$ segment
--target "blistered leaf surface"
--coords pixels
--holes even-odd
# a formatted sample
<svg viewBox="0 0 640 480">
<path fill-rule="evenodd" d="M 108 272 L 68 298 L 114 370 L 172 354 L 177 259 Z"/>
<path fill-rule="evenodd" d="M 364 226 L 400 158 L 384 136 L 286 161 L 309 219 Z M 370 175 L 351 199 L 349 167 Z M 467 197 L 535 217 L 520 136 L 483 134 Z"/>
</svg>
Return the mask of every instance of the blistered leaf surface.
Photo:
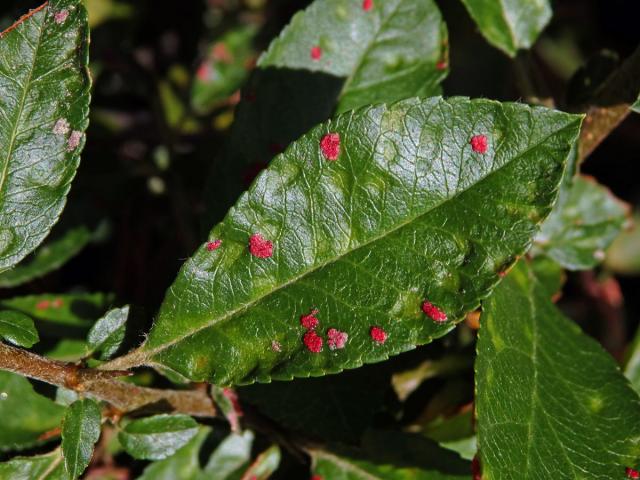
<svg viewBox="0 0 640 480">
<path fill-rule="evenodd" d="M 22 18 L 13 26 L 0 35 L 0 142 L 0 272 L 10 268 L 38 246 L 58 219 L 78 165 L 88 122 L 90 80 L 87 68 L 88 60 L 88 27 L 86 11 L 79 0 L 52 0 Z"/>
<path fill-rule="evenodd" d="M 406 100 L 391 106 L 373 106 L 340 116 L 311 130 L 274 161 L 210 235 L 210 240 L 222 239 L 221 247 L 211 251 L 204 244 L 184 266 L 168 292 L 157 321 L 142 349 L 112 366 L 143 363 L 169 368 L 195 380 L 208 380 L 219 385 L 323 375 L 381 360 L 446 334 L 469 311 L 474 309 L 500 279 L 500 273 L 525 251 L 555 199 L 568 154 L 580 127 L 580 117 L 540 108 L 481 100 L 431 98 Z M 322 143 L 328 134 L 339 136 L 338 157 L 332 161 Z M 314 312 L 320 324 L 314 331 L 306 331 L 299 318 Z M 472 138 L 485 135 L 484 149 L 472 146 Z"/>
</svg>

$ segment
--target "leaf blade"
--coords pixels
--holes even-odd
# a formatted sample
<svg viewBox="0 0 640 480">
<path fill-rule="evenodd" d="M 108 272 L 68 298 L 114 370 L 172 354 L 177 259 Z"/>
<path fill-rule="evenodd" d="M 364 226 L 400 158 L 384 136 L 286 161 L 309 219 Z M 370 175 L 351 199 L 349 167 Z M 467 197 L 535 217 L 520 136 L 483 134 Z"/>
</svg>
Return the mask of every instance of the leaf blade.
<svg viewBox="0 0 640 480">
<path fill-rule="evenodd" d="M 47 431 L 59 426 L 64 414 L 64 408 L 56 404 L 49 399 L 35 392 L 30 382 L 22 376 L 8 372 L 0 371 L 0 416 L 3 420 L 3 425 L 0 431 L 0 451 L 18 450 L 31 447 L 40 443 L 39 436 Z"/>
<path fill-rule="evenodd" d="M 100 359 L 106 360 L 116 353 L 120 347 L 125 337 L 126 324 L 129 314 L 130 307 L 127 305 L 123 307 L 112 309 L 96 322 L 88 333 L 87 341 L 89 348 L 93 351 L 100 351 Z"/>
<path fill-rule="evenodd" d="M 477 24 L 487 41 L 513 58 L 519 49 L 527 49 L 531 47 L 540 33 L 551 19 L 552 11 L 548 0 L 535 1 L 523 0 L 518 0 L 506 3 L 499 0 L 462 0 L 470 15 Z"/>
<path fill-rule="evenodd" d="M 18 346 L 29 348 L 39 341 L 39 337 L 33 321 L 29 316 L 19 312 L 8 310 L 0 311 L 0 337 Z"/>
<path fill-rule="evenodd" d="M 93 454 L 94 446 L 99 439 L 101 428 L 101 413 L 98 404 L 90 399 L 83 399 L 72 403 L 65 415 L 62 427 L 62 449 L 66 471 L 72 479 L 78 478 L 86 469 Z"/>
<path fill-rule="evenodd" d="M 4 93 L 0 100 L 0 226 L 0 271 L 6 270 L 22 259 L 42 241 L 58 218 L 62 209 L 79 161 L 88 120 L 90 79 L 88 73 L 88 23 L 85 9 L 78 0 L 52 0 L 25 16 L 0 36 L 0 88 Z M 27 168 L 29 175 L 17 173 Z"/>
<path fill-rule="evenodd" d="M 433 98 L 408 100 L 389 107 L 381 105 L 342 115 L 312 130 L 274 161 L 211 234 L 211 239 L 222 238 L 222 247 L 211 253 L 204 246 L 186 263 L 167 296 L 148 339 L 140 350 L 121 360 L 167 366 L 192 379 L 207 379 L 220 385 L 333 373 L 383 359 L 446 334 L 499 280 L 498 273 L 527 248 L 531 238 L 553 202 L 568 153 L 578 133 L 580 117 L 519 105 L 478 100 Z M 304 348 L 299 316 L 319 307 L 323 330 L 334 326 L 354 339 L 357 350 L 351 354 L 349 346 L 335 353 L 327 348 L 315 357 Z M 247 238 L 257 231 L 276 241 L 273 259 L 257 259 L 247 253 Z M 332 130 L 343 137 L 341 159 L 328 162 L 318 148 L 322 137 Z M 480 129 L 491 133 L 495 148 L 485 157 L 473 152 L 468 140 Z M 431 322 L 419 309 L 425 297 L 444 309 L 452 322 Z M 370 340 L 369 329 L 381 325 L 393 339 L 382 345 Z M 530 186 L 526 192 L 504 179 L 513 174 Z M 479 219 L 466 226 L 446 219 L 467 217 Z M 373 185 L 350 194 L 352 184 Z M 230 359 L 226 365 L 212 359 L 217 357 Z M 496 208 L 505 215 L 494 220 Z M 523 168 L 527 161 L 536 168 Z M 502 197 L 512 199 L 501 205 Z"/>
<path fill-rule="evenodd" d="M 520 262 L 484 304 L 478 347 L 476 374 L 478 440 L 484 476 L 489 478 L 516 475 L 520 478 L 536 478 L 536 470 L 542 465 L 558 479 L 615 478 L 623 475 L 625 466 L 633 465 L 640 452 L 640 400 L 620 373 L 616 364 L 597 343 L 582 333 L 576 325 L 562 315 L 550 301 L 547 290 L 535 280 L 527 265 Z"/>
<path fill-rule="evenodd" d="M 163 414 L 132 421 L 119 433 L 118 439 L 127 452 L 135 458 L 150 460 L 162 460 L 172 455 L 190 441 L 198 432 L 198 424 L 190 417 L 186 415 L 171 415 Z"/>
</svg>

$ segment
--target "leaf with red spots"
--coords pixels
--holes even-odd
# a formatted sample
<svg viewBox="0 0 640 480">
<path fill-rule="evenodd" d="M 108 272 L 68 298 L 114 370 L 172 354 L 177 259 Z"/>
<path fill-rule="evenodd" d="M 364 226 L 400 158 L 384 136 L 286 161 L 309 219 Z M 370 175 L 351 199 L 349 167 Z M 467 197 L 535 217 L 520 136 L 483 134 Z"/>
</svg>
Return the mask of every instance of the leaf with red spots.
<svg viewBox="0 0 640 480">
<path fill-rule="evenodd" d="M 274 156 L 270 145 L 277 144 L 287 146 L 315 125 L 330 118 L 334 113 L 378 103 L 395 101 L 416 96 L 426 97 L 441 94 L 440 82 L 447 76 L 448 39 L 446 27 L 434 0 L 388 0 L 364 3 L 360 0 L 316 0 L 305 10 L 297 13 L 258 61 L 257 68 L 244 89 L 231 132 L 230 144 L 225 159 L 215 162 L 206 193 L 208 226 L 218 222 L 247 186 L 245 180 L 251 165 L 268 163 Z"/>
<path fill-rule="evenodd" d="M 476 375 L 476 412 L 479 454 L 484 478 L 539 478 L 542 470 L 558 480 L 572 479 L 622 478 L 625 466 L 634 465 L 640 455 L 640 400 L 620 371 L 616 363 L 602 347 L 583 332 L 554 306 L 545 287 L 539 283 L 526 263 L 520 262 L 484 303 L 477 346 Z"/>
<path fill-rule="evenodd" d="M 476 23 L 487 41 L 513 58 L 519 49 L 529 49 L 552 17 L 552 10 L 549 0 L 513 0 L 506 2 L 495 0 L 461 0 Z"/>
<path fill-rule="evenodd" d="M 590 177 L 578 176 L 567 184 L 566 188 L 562 190 L 558 201 L 552 213 L 544 223 L 540 233 L 536 238 L 533 253 L 547 255 L 564 267 L 571 270 L 586 270 L 594 267 L 605 259 L 605 252 L 623 228 L 630 214 L 630 206 L 618 199 L 606 188 L 600 185 Z"/>
<path fill-rule="evenodd" d="M 251 25 L 244 25 L 229 31 L 217 39 L 216 43 L 210 46 L 200 64 L 195 75 L 191 92 L 191 104 L 197 113 L 209 113 L 240 88 L 249 75 L 251 59 L 257 56 L 253 46 L 257 29 Z"/>
<path fill-rule="evenodd" d="M 325 450 L 315 449 L 310 450 L 313 474 L 329 480 L 470 480 L 472 471 L 471 462 L 463 460 L 454 453 L 440 447 L 435 443 L 419 435 L 395 432 L 370 431 L 365 437 L 360 448 L 333 447 Z"/>
<path fill-rule="evenodd" d="M 109 369 L 141 364 L 164 366 L 190 378 L 225 385 L 322 375 L 377 362 L 445 335 L 486 297 L 500 280 L 500 274 L 526 251 L 555 200 L 566 159 L 579 131 L 581 117 L 537 107 L 483 100 L 429 98 L 406 100 L 390 106 L 374 106 L 340 116 L 315 128 L 278 156 L 209 235 L 225 242 L 215 256 L 200 246 L 183 268 L 168 293 L 146 342 L 140 349 L 105 366 Z M 330 328 L 349 334 L 345 348 L 309 352 L 298 320 L 311 308 L 318 308 L 321 327 L 315 331 L 326 347 L 326 332 Z M 317 144 L 329 131 L 341 134 L 341 157 L 328 163 Z M 256 231 L 273 242 L 273 255 L 267 259 L 256 258 L 248 251 L 247 242 Z M 468 139 L 479 129 L 489 135 L 492 149 L 484 155 L 474 153 Z M 425 298 L 448 316 L 447 322 L 433 322 L 421 309 Z M 383 344 L 371 340 L 371 326 L 382 328 L 388 337 Z M 274 339 L 281 347 L 279 352 L 271 348 Z M 313 336 L 312 349 L 317 350 L 319 341 Z"/>
<path fill-rule="evenodd" d="M 81 0 L 51 0 L 24 17 L 0 35 L 0 145 L 0 272 L 9 269 L 37 247 L 47 235 L 62 211 L 71 182 L 78 166 L 88 120 L 90 93 L 90 78 L 88 72 L 88 30 L 87 14 Z M 64 19 L 58 14 L 65 11 Z"/>
</svg>

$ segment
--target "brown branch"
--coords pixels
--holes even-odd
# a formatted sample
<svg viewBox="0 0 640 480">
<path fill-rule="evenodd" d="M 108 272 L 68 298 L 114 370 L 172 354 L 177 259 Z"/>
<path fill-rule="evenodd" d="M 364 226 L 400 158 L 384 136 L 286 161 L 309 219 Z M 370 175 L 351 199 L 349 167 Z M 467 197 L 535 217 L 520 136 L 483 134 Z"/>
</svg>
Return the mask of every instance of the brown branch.
<svg viewBox="0 0 640 480">
<path fill-rule="evenodd" d="M 636 101 L 640 92 L 640 48 L 638 48 L 621 66 L 612 73 L 597 91 L 593 100 L 589 105 L 583 105 L 579 110 L 587 114 L 581 130 L 579 146 L 579 161 L 581 162 L 593 152 L 596 148 L 630 113 L 630 105 Z"/>
<path fill-rule="evenodd" d="M 146 407 L 151 408 L 158 407 L 181 413 L 203 417 L 212 417 L 216 415 L 216 408 L 205 390 L 178 390 L 146 388 L 118 380 L 114 377 L 128 375 L 128 372 L 99 370 L 79 367 L 78 365 L 47 359 L 28 351 L 5 344 L 0 342 L 0 369 L 5 370 L 84 394 L 107 402 L 122 412 L 129 412 Z"/>
</svg>

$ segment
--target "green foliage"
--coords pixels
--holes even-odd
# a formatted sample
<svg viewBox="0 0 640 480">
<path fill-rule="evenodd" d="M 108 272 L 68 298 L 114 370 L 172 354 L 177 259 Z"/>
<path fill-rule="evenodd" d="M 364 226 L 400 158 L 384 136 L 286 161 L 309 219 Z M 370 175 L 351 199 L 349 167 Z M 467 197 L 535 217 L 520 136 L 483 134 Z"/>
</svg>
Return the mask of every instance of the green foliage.
<svg viewBox="0 0 640 480">
<path fill-rule="evenodd" d="M 488 294 L 503 270 L 525 251 L 553 203 L 567 157 L 580 125 L 580 117 L 539 108 L 460 98 L 445 100 L 437 98 L 406 101 L 390 106 L 371 107 L 342 115 L 313 129 L 278 156 L 218 226 L 211 231 L 210 240 L 222 239 L 222 247 L 212 252 L 203 247 L 184 266 L 167 295 L 158 318 L 139 354 L 143 362 L 164 365 L 195 381 L 205 380 L 224 385 L 331 373 L 381 360 L 444 335 Z M 299 317 L 318 308 L 322 335 L 331 327 L 350 335 L 345 349 L 310 353 L 305 347 Z M 273 258 L 258 258 L 249 254 L 248 239 L 257 233 L 275 241 Z M 318 145 L 330 131 L 340 134 L 340 157 L 328 162 Z M 419 308 L 425 299 L 442 308 L 450 321 L 432 322 Z M 485 155 L 473 151 L 470 140 L 477 134 L 486 134 L 491 145 Z M 384 328 L 390 338 L 383 345 L 371 340 L 370 331 L 375 325 Z"/>
<path fill-rule="evenodd" d="M 516 56 L 517 50 L 530 48 L 551 18 L 552 12 L 549 0 L 518 0 L 506 2 L 499 0 L 461 0 L 485 37 L 490 43 L 512 57 Z"/>
<path fill-rule="evenodd" d="M 69 480 L 65 471 L 60 450 L 55 450 L 52 452 L 44 455 L 25 457 L 17 457 L 7 462 L 0 463 L 0 478 L 15 480 Z"/>
<path fill-rule="evenodd" d="M 249 65 L 256 54 L 252 46 L 257 32 L 254 26 L 242 26 L 228 32 L 212 45 L 206 53 L 206 57 L 201 62 L 194 79 L 191 95 L 191 104 L 198 113 L 208 113 L 241 87 L 249 74 Z"/>
<path fill-rule="evenodd" d="M 26 347 L 30 347 L 37 343 L 39 339 L 38 334 L 33 321 L 30 317 L 20 312 L 7 310 L 0 311 L 0 337 L 16 345 Z"/>
<path fill-rule="evenodd" d="M 135 458 L 142 459 L 160 460 L 169 457 L 182 447 L 198 433 L 198 425 L 191 417 L 184 415 L 157 415 L 129 422 L 119 434 L 118 438 L 125 450 Z"/>
<path fill-rule="evenodd" d="M 266 480 L 271 477 L 345 480 L 596 479 L 634 477 L 640 461 L 640 329 L 632 342 L 627 336 L 637 317 L 638 302 L 630 295 L 638 279 L 617 282 L 613 275 L 640 273 L 638 230 L 628 230 L 630 208 L 594 179 L 578 174 L 583 161 L 638 105 L 640 48 L 619 65 L 616 52 L 590 52 L 597 46 L 588 29 L 571 26 L 563 6 L 546 33 L 552 14 L 550 0 L 463 0 L 451 3 L 428 0 L 199 1 L 164 10 L 153 3 L 116 0 L 50 0 L 13 23 L 13 0 L 0 5 L 0 91 L 0 289 L 0 313 L 0 479 Z M 624 149 L 607 146 L 639 138 L 633 116 L 620 135 L 603 144 L 585 167 L 629 201 L 634 201 L 633 175 L 619 172 Z M 89 143 L 64 219 L 44 244 L 64 207 L 86 138 Z M 88 128 L 91 82 L 87 66 L 90 28 L 94 87 L 92 126 Z M 625 28 L 618 39 L 601 28 L 593 38 L 619 46 Z M 486 39 L 505 56 L 478 40 L 464 7 Z M 593 13 L 576 4 L 569 11 L 594 22 Z M 109 240 L 88 225 L 114 226 Z M 600 344 L 620 358 L 624 373 Z M 560 312 L 569 312 L 589 336 Z M 564 270 L 598 270 L 567 275 Z"/>
<path fill-rule="evenodd" d="M 414 97 L 436 95 L 441 92 L 440 83 L 448 73 L 447 29 L 433 0 L 395 0 L 375 3 L 371 10 L 365 12 L 360 1 L 318 0 L 296 15 L 260 58 L 256 70 L 244 89 L 243 98 L 237 109 L 225 161 L 215 164 L 206 193 L 209 206 L 205 224 L 210 227 L 219 220 L 261 169 L 281 150 L 319 123 L 325 121 L 335 113 L 368 105 Z M 316 60 L 310 56 L 313 47 L 319 47 L 320 58 Z"/>
<path fill-rule="evenodd" d="M 121 345 L 124 339 L 126 331 L 126 324 L 129 314 L 129 305 L 123 307 L 110 310 L 100 319 L 95 323 L 89 332 L 87 339 L 88 347 L 93 351 L 99 351 L 101 360 L 106 360 L 115 354 Z"/>
<path fill-rule="evenodd" d="M 78 165 L 88 122 L 90 78 L 88 72 L 88 31 L 87 14 L 79 0 L 52 0 L 21 19 L 2 34 L 0 45 L 0 125 L 0 272 L 7 270 L 36 248 L 56 222 L 64 206 L 66 196 Z M 66 100 L 70 95 L 74 101 Z"/>
<path fill-rule="evenodd" d="M 567 191 L 562 193 L 552 213 L 544 224 L 540 233 L 536 239 L 536 247 L 533 252 L 543 252 L 568 270 L 583 270 L 592 268 L 605 259 L 605 251 L 621 231 L 626 222 L 629 210 L 627 206 L 619 200 L 607 189 L 599 185 L 592 179 L 580 176 L 575 178 Z"/>
<path fill-rule="evenodd" d="M 92 456 L 95 444 L 100 437 L 101 425 L 101 415 L 100 408 L 96 402 L 90 399 L 82 399 L 72 403 L 65 414 L 62 426 L 62 450 L 66 472 L 73 479 L 78 478 L 87 467 Z"/>
<path fill-rule="evenodd" d="M 541 467 L 558 479 L 621 478 L 625 465 L 632 465 L 640 455 L 640 400 L 614 362 L 597 343 L 582 333 L 576 325 L 562 315 L 549 299 L 546 291 L 535 278 L 525 262 L 520 262 L 484 303 L 477 349 L 476 374 L 478 441 L 483 473 L 488 478 L 538 478 Z"/>
<path fill-rule="evenodd" d="M 30 382 L 21 376 L 0 370 L 0 417 L 2 421 L 2 428 L 0 428 L 0 451 L 19 450 L 31 447 L 40 443 L 39 438 L 42 434 L 60 425 L 64 412 L 64 408 L 45 397 L 35 392 Z M 0 478 L 11 478 L 1 476 Z"/>
</svg>

